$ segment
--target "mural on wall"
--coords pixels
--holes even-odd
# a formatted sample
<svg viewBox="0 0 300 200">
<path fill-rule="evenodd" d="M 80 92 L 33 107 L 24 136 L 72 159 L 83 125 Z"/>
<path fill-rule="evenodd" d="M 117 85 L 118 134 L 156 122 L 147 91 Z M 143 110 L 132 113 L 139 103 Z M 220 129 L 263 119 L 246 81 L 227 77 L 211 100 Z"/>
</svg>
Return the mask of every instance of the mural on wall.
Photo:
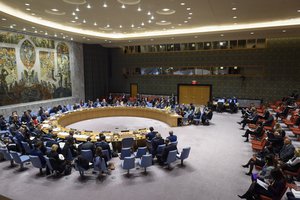
<svg viewBox="0 0 300 200">
<path fill-rule="evenodd" d="M 23 36 L 23 40 L 20 39 L 18 44 L 11 42 L 7 48 L 5 44 L 0 44 L 0 106 L 49 99 L 72 96 L 72 92 L 70 74 L 69 49 L 67 44 L 59 41 L 55 50 L 55 40 L 39 38 L 37 39 L 24 35 Z M 13 36 L 13 34 L 20 35 L 15 33 L 6 34 L 0 31 L 0 35 L 10 35 L 9 38 L 22 38 L 19 36 Z M 54 57 L 57 53 L 57 59 Z"/>
<path fill-rule="evenodd" d="M 33 45 L 29 40 L 25 40 L 22 44 L 20 50 L 20 56 L 21 60 L 25 67 L 29 70 L 33 67 L 35 63 L 36 57 L 35 49 Z"/>
<path fill-rule="evenodd" d="M 25 37 L 24 35 L 20 34 L 13 33 L 9 32 L 0 32 L 0 43 L 18 44 L 20 40 L 24 39 Z"/>
<path fill-rule="evenodd" d="M 42 80 L 43 80 L 47 82 L 52 82 L 56 81 L 56 80 L 54 76 L 54 66 L 55 68 L 54 59 L 54 53 L 52 52 L 48 52 L 40 51 L 39 55 L 40 61 L 41 81 Z"/>
<path fill-rule="evenodd" d="M 17 70 L 15 53 L 15 49 L 13 48 L 0 48 L 0 93 L 7 93 L 17 79 Z"/>
<path fill-rule="evenodd" d="M 30 37 L 30 38 L 33 42 L 36 47 L 46 48 L 53 49 L 55 48 L 55 44 L 54 40 L 44 38 L 36 37 Z"/>
<path fill-rule="evenodd" d="M 71 94 L 71 80 L 70 76 L 71 76 L 70 70 L 69 53 L 69 49 L 67 45 L 65 43 L 61 42 L 57 45 L 57 72 L 56 76 L 58 80 L 58 84 L 59 88 L 58 89 L 55 93 L 54 95 L 58 97 L 63 96 L 64 93 Z"/>
</svg>

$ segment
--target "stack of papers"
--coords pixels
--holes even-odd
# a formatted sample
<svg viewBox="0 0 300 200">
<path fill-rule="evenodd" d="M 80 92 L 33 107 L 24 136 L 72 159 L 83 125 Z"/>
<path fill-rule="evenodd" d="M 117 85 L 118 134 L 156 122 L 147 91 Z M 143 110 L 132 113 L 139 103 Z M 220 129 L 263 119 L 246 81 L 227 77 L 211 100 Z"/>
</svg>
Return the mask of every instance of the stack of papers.
<svg viewBox="0 0 300 200">
<path fill-rule="evenodd" d="M 296 198 L 300 198 L 300 191 L 296 191 L 295 189 L 291 189 L 291 191 L 295 197 Z"/>
<path fill-rule="evenodd" d="M 257 184 L 266 189 L 267 191 L 268 189 L 268 184 L 258 179 L 257 180 Z"/>
</svg>

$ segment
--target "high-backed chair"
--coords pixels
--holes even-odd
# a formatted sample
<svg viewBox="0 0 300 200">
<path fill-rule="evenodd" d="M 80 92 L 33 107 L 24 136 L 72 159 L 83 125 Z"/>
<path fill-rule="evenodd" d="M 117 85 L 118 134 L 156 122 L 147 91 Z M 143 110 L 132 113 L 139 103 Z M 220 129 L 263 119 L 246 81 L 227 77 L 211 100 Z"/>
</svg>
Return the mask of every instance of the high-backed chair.
<svg viewBox="0 0 300 200">
<path fill-rule="evenodd" d="M 145 147 L 138 147 L 137 151 L 135 154 L 134 152 L 135 158 L 140 158 L 147 153 L 147 148 Z"/>
<path fill-rule="evenodd" d="M 27 142 L 25 142 L 21 141 L 21 144 L 23 148 L 24 149 L 26 154 L 29 155 L 31 151 L 32 150 Z"/>
<path fill-rule="evenodd" d="M 84 158 L 90 162 L 93 162 L 93 154 L 91 150 L 81 150 L 81 154 Z"/>
<path fill-rule="evenodd" d="M 180 156 L 177 156 L 177 158 L 181 160 L 181 165 L 183 165 L 183 160 L 187 159 L 189 156 L 190 151 L 191 147 L 186 147 L 188 148 L 183 148 L 182 152 L 181 152 Z"/>
<path fill-rule="evenodd" d="M 124 160 L 125 157 L 130 157 L 131 155 L 131 148 L 122 148 L 121 150 L 120 159 L 123 160 Z"/>
<path fill-rule="evenodd" d="M 122 163 L 122 167 L 123 169 L 127 170 L 127 174 L 129 175 L 130 168 L 131 169 L 135 168 L 135 157 L 133 156 L 129 156 L 131 157 L 124 157 L 124 159 Z"/>
<path fill-rule="evenodd" d="M 74 162 L 74 166 L 76 171 L 79 171 L 80 176 L 83 177 L 84 176 L 84 172 L 86 171 L 88 171 L 79 165 L 78 164 L 77 162 Z"/>
<path fill-rule="evenodd" d="M 142 167 L 144 167 L 144 171 L 146 174 L 147 170 L 146 172 L 147 167 L 150 167 L 152 164 L 152 155 L 150 154 L 146 154 L 148 155 L 142 155 L 141 160 L 140 158 L 139 165 Z"/>
<path fill-rule="evenodd" d="M 167 164 L 169 169 L 171 164 L 171 163 L 176 161 L 177 150 L 172 150 L 174 151 L 169 151 L 167 159 L 165 163 L 163 164 Z"/>
<path fill-rule="evenodd" d="M 13 158 L 7 149 L 0 149 L 0 150 L 3 155 L 6 161 L 7 160 L 11 162 L 11 164 L 10 166 L 14 166 L 14 159 Z"/>
<path fill-rule="evenodd" d="M 122 141 L 122 148 L 132 148 L 134 143 L 134 138 L 123 138 Z"/>
<path fill-rule="evenodd" d="M 158 145 L 156 153 L 158 154 L 162 154 L 163 150 L 164 149 L 166 145 L 164 144 L 160 145 Z"/>
<path fill-rule="evenodd" d="M 103 155 L 106 155 L 107 159 L 110 160 L 111 160 L 111 157 L 108 150 L 106 149 L 104 150 L 102 150 Z"/>
<path fill-rule="evenodd" d="M 10 153 L 14 160 L 17 164 L 20 164 L 20 169 L 22 169 L 25 167 L 23 166 L 25 162 L 30 162 L 30 160 L 29 156 L 25 155 L 22 155 L 16 152 L 12 151 Z"/>
<path fill-rule="evenodd" d="M 45 168 L 45 165 L 42 165 L 40 158 L 37 156 L 35 156 L 29 155 L 30 160 L 32 164 L 35 168 L 39 168 L 40 172 L 40 174 L 44 174 L 43 173 L 42 169 Z"/>
</svg>

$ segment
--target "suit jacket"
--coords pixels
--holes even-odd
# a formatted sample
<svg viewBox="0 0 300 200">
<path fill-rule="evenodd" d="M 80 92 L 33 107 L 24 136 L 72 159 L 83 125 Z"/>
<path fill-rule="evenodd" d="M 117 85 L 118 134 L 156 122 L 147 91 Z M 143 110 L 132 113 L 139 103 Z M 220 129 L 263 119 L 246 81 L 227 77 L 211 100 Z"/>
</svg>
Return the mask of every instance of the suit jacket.
<svg viewBox="0 0 300 200">
<path fill-rule="evenodd" d="M 283 146 L 279 154 L 280 159 L 285 162 L 286 162 L 294 156 L 295 147 L 291 144 L 287 144 L 289 145 L 283 145 Z"/>
<path fill-rule="evenodd" d="M 168 138 L 170 142 L 176 142 L 177 140 L 177 136 L 175 135 L 170 136 L 166 137 Z"/>
<path fill-rule="evenodd" d="M 152 155 L 156 155 L 157 149 L 158 146 L 164 144 L 164 139 L 160 138 L 156 138 L 156 137 L 151 141 L 152 149 Z"/>
<path fill-rule="evenodd" d="M 170 144 L 168 145 L 164 148 L 164 149 L 162 153 L 162 160 L 164 163 L 167 159 L 168 155 L 170 151 L 177 150 L 177 149 L 176 145 Z"/>
<path fill-rule="evenodd" d="M 80 150 L 91 150 L 94 155 L 95 149 L 95 147 L 93 143 L 91 142 L 86 142 L 82 144 L 80 148 Z"/>
</svg>

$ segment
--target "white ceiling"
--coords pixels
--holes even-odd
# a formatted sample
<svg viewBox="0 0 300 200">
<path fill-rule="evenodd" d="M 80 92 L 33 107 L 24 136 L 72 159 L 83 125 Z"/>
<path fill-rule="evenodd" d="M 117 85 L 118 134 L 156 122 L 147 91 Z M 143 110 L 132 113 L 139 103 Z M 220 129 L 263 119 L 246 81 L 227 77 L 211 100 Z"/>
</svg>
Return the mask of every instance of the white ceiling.
<svg viewBox="0 0 300 200">
<path fill-rule="evenodd" d="M 172 41 L 181 42 L 213 40 L 241 39 L 279 37 L 287 37 L 298 36 L 300 32 L 300 0 L 0 0 L 0 29 L 7 30 L 18 31 L 69 40 L 87 43 L 97 43 L 106 46 L 118 46 L 136 44 L 172 43 Z M 106 3 L 107 7 L 103 7 Z M 124 4 L 125 8 L 121 8 Z"/>
</svg>

